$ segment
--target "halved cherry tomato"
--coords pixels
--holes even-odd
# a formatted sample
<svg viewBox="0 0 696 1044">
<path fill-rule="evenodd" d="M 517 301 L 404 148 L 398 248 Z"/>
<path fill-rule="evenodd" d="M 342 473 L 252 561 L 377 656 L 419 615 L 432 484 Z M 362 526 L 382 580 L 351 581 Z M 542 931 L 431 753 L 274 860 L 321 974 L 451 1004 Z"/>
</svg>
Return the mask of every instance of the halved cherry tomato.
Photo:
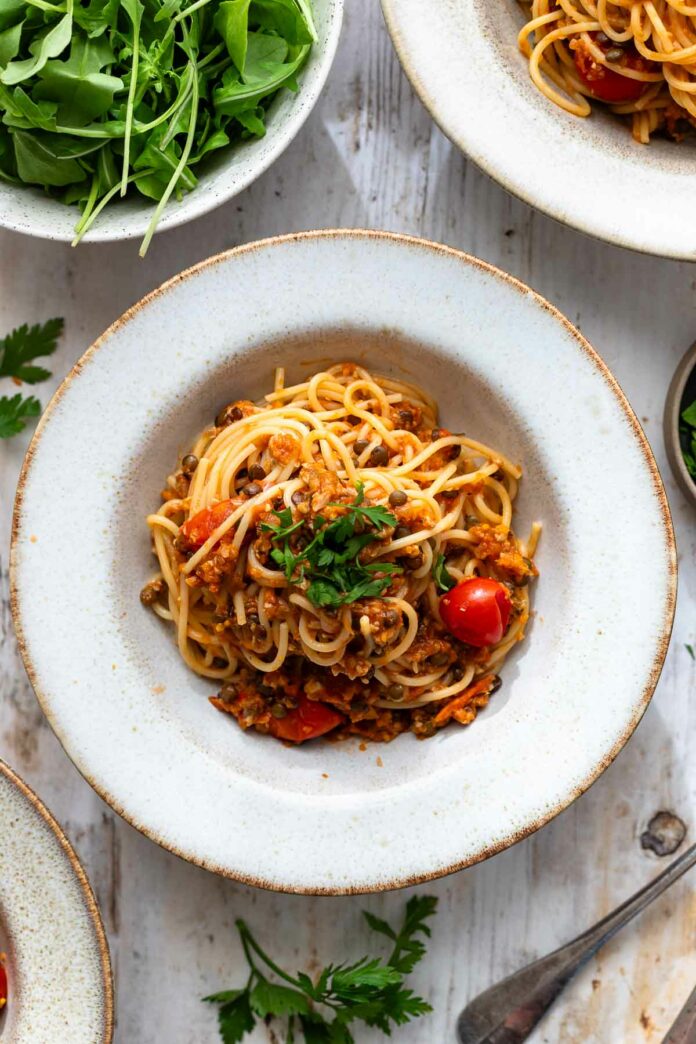
<svg viewBox="0 0 696 1044">
<path fill-rule="evenodd" d="M 490 578 L 470 577 L 462 581 L 441 597 L 439 605 L 440 615 L 444 626 L 458 639 L 477 648 L 495 644 L 501 640 L 507 629 L 512 607 L 510 596 L 506 588 L 499 582 Z"/>
<path fill-rule="evenodd" d="M 270 733 L 277 738 L 297 743 L 316 738 L 327 733 L 343 723 L 344 718 L 329 706 L 301 695 L 297 708 L 288 711 L 287 715 L 282 718 L 271 718 L 269 729 Z"/>
<path fill-rule="evenodd" d="M 646 88 L 646 82 L 630 78 L 607 68 L 594 60 L 588 50 L 580 43 L 574 50 L 574 60 L 579 77 L 592 96 L 606 103 L 615 104 L 637 100 Z M 650 70 L 651 63 L 646 60 L 631 46 L 621 47 L 624 56 L 618 61 L 633 70 L 646 72 Z M 616 46 L 610 40 L 607 45 L 599 45 L 605 53 Z M 597 33 L 588 34 L 594 39 Z"/>
<path fill-rule="evenodd" d="M 0 960 L 0 1011 L 4 1008 L 7 1002 L 8 990 L 7 975 L 3 964 Z"/>
<path fill-rule="evenodd" d="M 189 544 L 195 547 L 201 547 L 221 524 L 231 515 L 238 505 L 232 500 L 224 500 L 212 507 L 203 509 L 183 524 L 181 530 Z"/>
</svg>

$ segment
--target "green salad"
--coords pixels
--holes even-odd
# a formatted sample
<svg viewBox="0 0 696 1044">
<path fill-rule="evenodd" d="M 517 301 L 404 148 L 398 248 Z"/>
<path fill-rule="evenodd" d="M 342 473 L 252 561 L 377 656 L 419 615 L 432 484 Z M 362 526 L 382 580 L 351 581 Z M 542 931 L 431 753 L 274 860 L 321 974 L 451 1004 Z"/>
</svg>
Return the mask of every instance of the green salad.
<svg viewBox="0 0 696 1044">
<path fill-rule="evenodd" d="M 688 472 L 696 482 L 696 400 L 681 413 L 679 430 L 682 453 Z"/>
<path fill-rule="evenodd" d="M 0 179 L 42 187 L 52 196 L 82 209 L 74 242 L 78 242 L 108 203 L 127 192 L 138 193 L 156 202 L 140 252 L 144 256 L 167 200 L 195 189 L 200 166 L 210 154 L 235 142 L 264 136 L 267 107 L 281 88 L 297 89 L 296 77 L 317 38 L 309 0 L 52 0 L 0 0 Z"/>
</svg>

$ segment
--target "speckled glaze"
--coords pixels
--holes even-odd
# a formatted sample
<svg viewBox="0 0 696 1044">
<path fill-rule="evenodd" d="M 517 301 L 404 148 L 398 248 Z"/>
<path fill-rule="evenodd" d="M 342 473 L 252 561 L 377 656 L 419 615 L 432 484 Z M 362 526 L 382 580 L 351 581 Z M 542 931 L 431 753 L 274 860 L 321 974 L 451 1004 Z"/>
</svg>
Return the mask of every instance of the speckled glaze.
<svg viewBox="0 0 696 1044">
<path fill-rule="evenodd" d="M 170 200 L 158 224 L 158 231 L 174 228 L 208 212 L 241 192 L 260 176 L 286 148 L 298 133 L 318 99 L 334 60 L 342 23 L 344 0 L 314 0 L 313 7 L 318 38 L 307 63 L 298 77 L 299 92 L 282 91 L 271 108 L 265 137 L 222 150 L 212 156 L 194 191 L 184 195 L 181 201 Z M 80 210 L 51 199 L 39 189 L 11 185 L 0 180 L 0 225 L 15 231 L 51 240 L 72 241 Z M 152 214 L 153 202 L 135 194 L 106 207 L 84 238 L 83 242 L 103 242 L 140 237 L 144 234 Z"/>
<path fill-rule="evenodd" d="M 10 1001 L 0 1021 L 0 1039 L 6 1044 L 110 1044 L 113 1031 L 113 994 L 108 947 L 94 895 L 76 856 L 62 830 L 39 799 L 5 763 L 0 761 L 0 949 L 6 951 Z"/>
<path fill-rule="evenodd" d="M 383 889 L 425 880 L 482 860 L 538 828 L 586 789 L 625 744 L 652 695 L 668 645 L 675 598 L 675 551 L 667 502 L 650 448 L 615 379 L 582 336 L 549 304 L 518 281 L 467 255 L 420 240 L 381 233 L 343 231 L 299 234 L 254 244 L 214 257 L 168 282 L 120 318 L 77 364 L 44 414 L 26 458 L 16 501 L 11 568 L 15 626 L 27 670 L 53 728 L 80 771 L 114 808 L 158 843 L 207 868 L 266 888 L 338 894 Z M 443 424 L 478 435 L 524 465 L 515 525 L 523 533 L 535 517 L 544 523 L 532 622 L 527 640 L 505 664 L 503 688 L 471 728 L 445 730 L 424 743 L 405 735 L 388 745 L 314 743 L 298 750 L 241 730 L 206 702 L 214 687 L 182 666 L 170 629 L 140 605 L 138 593 L 154 567 L 144 516 L 158 505 L 158 492 L 175 459 L 225 402 L 239 396 L 255 398 L 271 387 L 273 366 L 285 364 L 289 381 L 345 357 L 419 382 L 439 400 Z M 70 494 L 61 500 L 61 526 L 47 509 L 62 462 L 70 459 Z"/>
<path fill-rule="evenodd" d="M 538 91 L 529 77 L 527 62 L 517 48 L 517 36 L 526 19 L 525 7 L 505 0 L 381 0 L 386 21 L 402 65 L 421 100 L 445 134 L 489 175 L 512 193 L 567 225 L 618 245 L 661 256 L 690 260 L 696 258 L 696 227 L 683 216 L 690 212 L 696 143 L 688 140 L 678 145 L 656 138 L 649 147 L 634 143 L 628 127 L 597 105 L 591 118 L 576 118 L 557 107 Z"/>
</svg>

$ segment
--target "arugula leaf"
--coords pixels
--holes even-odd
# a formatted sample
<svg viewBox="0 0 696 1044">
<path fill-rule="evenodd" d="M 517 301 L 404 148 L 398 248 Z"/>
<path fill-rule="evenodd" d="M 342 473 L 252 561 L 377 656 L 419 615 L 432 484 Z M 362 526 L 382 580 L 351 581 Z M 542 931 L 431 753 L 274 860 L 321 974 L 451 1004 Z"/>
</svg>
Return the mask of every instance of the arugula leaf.
<svg viewBox="0 0 696 1044">
<path fill-rule="evenodd" d="M 0 74 L 0 81 L 7 85 L 13 85 L 29 79 L 42 69 L 50 58 L 57 57 L 69 44 L 73 28 L 72 3 L 68 2 L 68 10 L 56 25 L 49 29 L 41 31 L 30 45 L 28 50 L 33 57 L 23 60 L 10 62 Z"/>
<path fill-rule="evenodd" d="M 42 136 L 42 132 L 31 133 L 14 129 L 12 135 L 18 174 L 23 182 L 53 187 L 60 187 L 84 181 L 86 176 L 85 171 L 78 161 L 71 159 L 58 159 L 50 147 L 48 140 Z"/>
<path fill-rule="evenodd" d="M 39 401 L 34 396 L 24 397 L 19 393 L 10 398 L 6 396 L 0 397 L 0 438 L 9 438 L 21 432 L 26 426 L 25 420 L 38 416 L 41 409 Z"/>
<path fill-rule="evenodd" d="M 444 554 L 440 553 L 437 557 L 432 570 L 432 575 L 436 586 L 440 591 L 445 592 L 453 588 L 457 582 L 447 570 L 445 560 Z"/>
<path fill-rule="evenodd" d="M 72 42 L 69 59 L 65 61 L 49 61 L 39 75 L 40 81 L 34 92 L 35 98 L 49 100 L 57 103 L 57 118 L 64 124 L 80 127 L 107 113 L 113 104 L 115 93 L 123 89 L 123 79 L 103 72 L 103 68 L 114 63 L 114 54 L 108 41 L 104 36 L 94 40 L 84 36 L 75 36 Z"/>
<path fill-rule="evenodd" d="M 20 21 L 15 25 L 8 28 L 0 32 L 0 66 L 5 66 L 19 53 L 23 22 Z"/>
<path fill-rule="evenodd" d="M 31 327 L 25 324 L 17 328 L 0 340 L 0 377 L 11 377 L 18 381 L 34 384 L 44 380 L 51 376 L 49 371 L 41 367 L 27 365 L 35 359 L 53 354 L 56 349 L 58 339 L 62 333 L 64 322 L 62 318 L 54 318 L 42 324 L 37 324 Z"/>
<path fill-rule="evenodd" d="M 293 977 L 281 968 L 266 954 L 243 921 L 237 920 L 237 927 L 249 969 L 249 978 L 245 988 L 214 993 L 203 1000 L 219 1005 L 219 1027 L 224 1044 L 236 1044 L 255 1027 L 255 1015 L 267 1021 L 273 1017 L 287 1019 L 285 1041 L 290 1044 L 295 1040 L 295 1028 L 298 1024 L 306 1044 L 356 1044 L 348 1024 L 362 1022 L 390 1034 L 393 1025 L 402 1025 L 431 1011 L 431 1005 L 404 985 L 404 977 L 424 952 L 424 944 L 416 935 L 431 935 L 426 920 L 435 913 L 437 901 L 434 897 L 416 896 L 407 903 L 404 920 L 398 931 L 376 916 L 364 910 L 364 915 L 371 928 L 393 941 L 395 945 L 392 955 L 386 963 L 377 957 L 364 957 L 351 964 L 327 965 L 313 982 L 305 972 L 299 972 Z M 267 979 L 267 969 L 290 986 L 277 984 Z M 328 1009 L 331 1019 L 321 1011 L 321 1007 Z"/>
<path fill-rule="evenodd" d="M 215 15 L 215 25 L 218 31 L 223 38 L 229 54 L 239 73 L 243 73 L 247 56 L 249 11 L 250 0 L 222 0 Z"/>
<path fill-rule="evenodd" d="M 696 427 L 696 399 L 692 404 L 681 412 L 681 417 L 684 422 L 691 427 Z"/>
<path fill-rule="evenodd" d="M 690 405 L 682 411 L 679 431 L 682 454 L 688 471 L 692 478 L 696 481 L 696 399 Z"/>
</svg>

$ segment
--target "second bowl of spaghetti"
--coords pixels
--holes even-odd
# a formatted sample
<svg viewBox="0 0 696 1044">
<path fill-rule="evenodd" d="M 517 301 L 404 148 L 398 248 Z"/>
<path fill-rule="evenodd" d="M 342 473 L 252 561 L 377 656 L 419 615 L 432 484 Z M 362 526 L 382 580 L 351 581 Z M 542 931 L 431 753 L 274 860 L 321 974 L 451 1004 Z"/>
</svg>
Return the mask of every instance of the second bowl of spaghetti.
<svg viewBox="0 0 696 1044">
<path fill-rule="evenodd" d="M 688 212 L 696 151 L 696 79 L 693 68 L 696 51 L 696 8 L 676 0 L 621 0 L 597 3 L 593 0 L 436 0 L 426 5 L 417 0 L 381 0 L 386 20 L 404 69 L 429 112 L 452 141 L 510 192 L 564 223 L 615 244 L 662 256 L 692 260 L 696 257 L 696 234 L 682 216 Z"/>
<path fill-rule="evenodd" d="M 190 270 L 144 300 L 92 347 L 58 393 L 37 430 L 19 486 L 12 557 L 15 623 L 29 674 L 52 725 L 85 778 L 133 824 L 176 853 L 221 873 L 271 888 L 330 893 L 380 889 L 439 875 L 483 858 L 540 826 L 586 788 L 620 750 L 650 700 L 666 650 L 674 602 L 674 546 L 664 494 L 648 444 L 613 377 L 587 343 L 549 304 L 503 273 L 446 247 L 382 233 L 328 232 L 286 237 L 229 252 Z M 56 470 L 77 443 L 81 448 L 59 524 L 45 507 L 53 495 Z M 559 381 L 574 388 L 574 410 L 556 394 Z"/>
</svg>

